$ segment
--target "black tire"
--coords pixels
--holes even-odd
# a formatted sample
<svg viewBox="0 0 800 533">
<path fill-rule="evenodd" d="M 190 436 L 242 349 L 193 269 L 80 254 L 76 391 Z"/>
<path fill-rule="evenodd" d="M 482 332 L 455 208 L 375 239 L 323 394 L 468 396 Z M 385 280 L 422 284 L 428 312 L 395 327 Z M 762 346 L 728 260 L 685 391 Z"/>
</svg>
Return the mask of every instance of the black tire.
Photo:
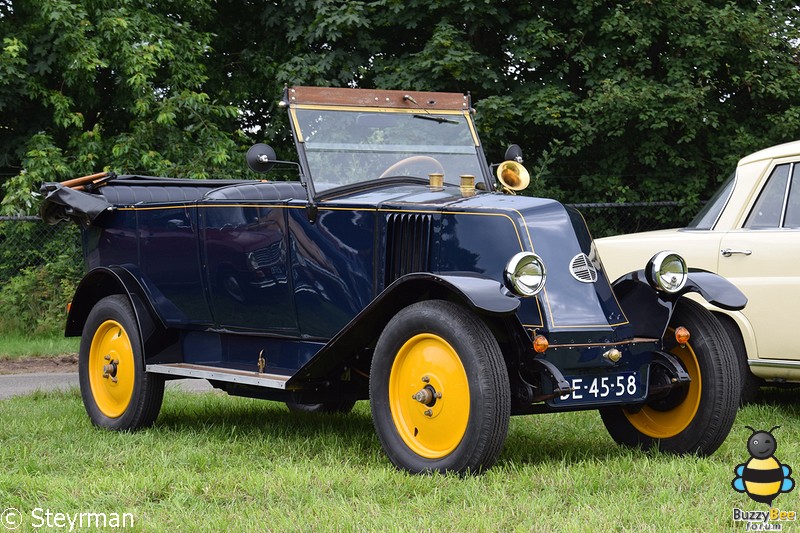
<svg viewBox="0 0 800 533">
<path fill-rule="evenodd" d="M 731 341 L 740 371 L 741 379 L 741 385 L 740 404 L 745 405 L 757 401 L 760 395 L 760 388 L 765 384 L 763 380 L 753 375 L 747 362 L 748 356 L 741 333 L 733 320 L 725 316 L 717 316 L 727 335 Z"/>
<path fill-rule="evenodd" d="M 679 326 L 684 326 L 691 332 L 691 338 L 684 350 L 677 346 L 674 339 L 665 338 L 665 346 L 676 346 L 671 351 L 679 358 L 689 374 L 693 373 L 692 367 L 699 372 L 700 378 L 692 380 L 684 399 L 667 409 L 656 409 L 649 404 L 638 412 L 616 407 L 601 409 L 601 417 L 612 438 L 619 444 L 646 449 L 657 447 L 663 451 L 680 454 L 688 453 L 702 455 L 710 455 L 720 446 L 727 436 L 733 424 L 739 403 L 740 389 L 739 369 L 733 347 L 721 324 L 710 312 L 694 301 L 682 298 L 678 303 L 670 323 L 667 335 L 672 336 L 672 331 Z M 648 426 L 642 422 L 650 413 L 667 424 Z"/>
<path fill-rule="evenodd" d="M 446 301 L 434 300 L 410 305 L 396 314 L 383 331 L 376 346 L 370 374 L 370 397 L 373 423 L 384 450 L 394 465 L 411 473 L 432 472 L 477 473 L 492 466 L 501 452 L 507 434 L 510 415 L 510 386 L 506 367 L 499 346 L 487 326 L 472 313 L 457 305 Z M 429 397 L 425 400 L 411 398 L 416 392 Z"/>
<path fill-rule="evenodd" d="M 345 414 L 351 412 L 356 402 L 355 398 L 342 400 L 318 403 L 306 403 L 286 402 L 286 405 L 290 412 L 305 413 L 315 413 L 332 414 L 336 413 Z"/>
<path fill-rule="evenodd" d="M 164 386 L 164 376 L 146 373 L 137 321 L 127 297 L 120 295 L 104 297 L 93 307 L 84 326 L 79 355 L 79 379 L 82 398 L 86 411 L 94 425 L 111 430 L 135 430 L 152 425 L 159 413 L 163 398 Z"/>
</svg>

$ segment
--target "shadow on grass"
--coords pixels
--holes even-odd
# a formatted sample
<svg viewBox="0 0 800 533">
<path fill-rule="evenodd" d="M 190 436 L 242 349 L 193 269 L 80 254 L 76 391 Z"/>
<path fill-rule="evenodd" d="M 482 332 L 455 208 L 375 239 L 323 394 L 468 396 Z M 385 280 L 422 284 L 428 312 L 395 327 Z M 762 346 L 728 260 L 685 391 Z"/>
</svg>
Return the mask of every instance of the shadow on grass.
<svg viewBox="0 0 800 533">
<path fill-rule="evenodd" d="M 201 434 L 208 438 L 222 442 L 235 438 L 279 442 L 290 447 L 307 448 L 320 455 L 352 455 L 354 450 L 359 450 L 367 455 L 383 457 L 383 452 L 372 422 L 368 402 L 360 401 L 353 412 L 346 414 L 291 413 L 282 403 L 214 395 L 208 395 L 214 400 L 192 401 L 173 402 L 168 396 L 154 427 L 156 431 L 190 435 Z M 514 417 L 498 465 L 526 465 L 599 461 L 630 454 L 631 451 L 617 446 L 609 436 L 596 413 L 566 413 L 568 414 Z M 558 424 L 553 424 L 553 417 L 558 417 Z"/>
<path fill-rule="evenodd" d="M 223 394 L 196 394 L 176 392 L 167 392 L 162 409 L 153 429 L 146 432 L 183 445 L 206 443 L 224 447 L 237 441 L 279 449 L 286 453 L 292 450 L 308 457 L 348 456 L 357 463 L 365 465 L 388 465 L 373 426 L 368 402 L 361 400 L 351 414 L 291 413 L 282 403 L 227 396 Z M 658 458 L 660 454 L 648 453 L 619 446 L 610 438 L 596 411 L 513 417 L 507 439 L 496 467 L 507 468 L 560 464 L 567 466 L 583 462 L 601 462 L 642 457 Z M 744 407 L 737 422 L 738 426 L 753 425 L 788 424 L 791 420 L 800 418 L 800 406 L 796 389 L 768 388 L 763 391 L 759 402 Z M 46 404 L 61 400 L 53 416 L 64 417 L 68 408 L 70 418 L 86 415 L 77 411 L 81 401 L 77 390 L 66 393 L 54 392 L 37 392 L 20 401 Z"/>
<path fill-rule="evenodd" d="M 779 407 L 788 414 L 795 416 L 800 416 L 800 386 L 794 385 L 788 385 L 783 387 L 767 387 L 762 389 L 756 402 L 750 405 L 765 406 L 772 406 Z"/>
<path fill-rule="evenodd" d="M 379 447 L 370 416 L 367 402 L 360 402 L 354 412 L 347 414 L 292 413 L 281 403 L 218 395 L 198 395 L 198 399 L 166 396 L 162 410 L 154 426 L 155 430 L 191 434 L 199 433 L 228 441 L 234 435 L 238 438 L 250 438 L 258 440 L 272 439 L 305 441 L 315 439 L 315 445 L 331 443 L 337 446 L 363 446 L 365 442 L 372 441 Z"/>
</svg>

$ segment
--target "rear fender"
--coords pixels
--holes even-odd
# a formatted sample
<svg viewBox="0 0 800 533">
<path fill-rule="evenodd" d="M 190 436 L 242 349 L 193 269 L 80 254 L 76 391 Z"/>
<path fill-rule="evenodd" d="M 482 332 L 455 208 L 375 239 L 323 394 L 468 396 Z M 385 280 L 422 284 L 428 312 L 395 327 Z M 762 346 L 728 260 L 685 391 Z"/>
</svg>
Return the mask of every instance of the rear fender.
<svg viewBox="0 0 800 533">
<path fill-rule="evenodd" d="M 156 312 L 145 291 L 133 275 L 123 267 L 117 266 L 95 268 L 86 275 L 79 285 L 72 300 L 65 330 L 65 336 L 70 337 L 81 336 L 89 314 L 96 304 L 103 298 L 111 295 L 120 294 L 126 296 L 132 307 L 138 326 L 138 332 L 145 354 L 156 352 L 154 346 L 156 341 L 160 341 L 166 336 L 167 328 Z"/>
</svg>

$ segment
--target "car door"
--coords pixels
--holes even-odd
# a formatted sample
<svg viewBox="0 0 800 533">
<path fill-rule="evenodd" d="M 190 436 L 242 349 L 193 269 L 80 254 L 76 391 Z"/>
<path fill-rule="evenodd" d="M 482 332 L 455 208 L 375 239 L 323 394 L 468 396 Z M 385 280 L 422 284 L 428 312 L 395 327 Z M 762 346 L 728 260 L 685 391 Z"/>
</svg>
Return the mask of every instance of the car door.
<svg viewBox="0 0 800 533">
<path fill-rule="evenodd" d="M 748 303 L 743 312 L 754 327 L 759 358 L 800 360 L 800 349 L 790 333 L 797 324 L 797 318 L 800 314 L 800 208 L 800 162 L 775 164 L 758 197 L 739 228 L 726 233 L 720 244 L 719 273 L 737 285 L 748 296 Z"/>
<path fill-rule="evenodd" d="M 297 335 L 297 324 L 289 275 L 289 255 L 287 250 L 286 209 L 278 205 L 262 205 L 241 201 L 207 202 L 201 209 L 208 286 L 212 310 L 217 324 L 227 329 L 255 331 L 288 335 Z"/>
<path fill-rule="evenodd" d="M 288 213 L 289 248 L 291 255 L 291 272 L 297 316 L 301 334 L 310 338 L 331 338 L 371 301 L 374 296 L 375 240 L 375 208 L 371 206 L 355 206 L 327 202 L 319 204 L 318 216 L 312 223 L 305 209 L 293 209 Z"/>
<path fill-rule="evenodd" d="M 164 205 L 137 210 L 138 237 L 140 256 L 140 266 L 148 291 L 155 302 L 161 316 L 168 325 L 184 326 L 188 324 L 205 325 L 212 324 L 211 316 L 203 290 L 197 230 L 196 211 L 191 204 Z"/>
</svg>

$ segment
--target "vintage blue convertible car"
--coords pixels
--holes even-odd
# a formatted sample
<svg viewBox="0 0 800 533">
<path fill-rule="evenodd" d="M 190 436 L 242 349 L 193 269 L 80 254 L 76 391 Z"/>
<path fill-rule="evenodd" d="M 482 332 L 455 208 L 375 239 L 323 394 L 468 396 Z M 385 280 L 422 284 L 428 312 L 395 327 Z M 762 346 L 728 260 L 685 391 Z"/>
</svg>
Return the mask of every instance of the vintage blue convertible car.
<svg viewBox="0 0 800 533">
<path fill-rule="evenodd" d="M 581 214 L 553 200 L 516 195 L 529 181 L 516 146 L 499 165 L 488 165 L 474 126 L 470 98 L 461 94 L 297 87 L 287 89 L 280 104 L 288 111 L 300 163 L 278 162 L 271 147 L 256 144 L 247 155 L 251 169 L 265 172 L 275 165 L 296 165 L 299 181 L 200 181 L 105 173 L 44 186 L 43 218 L 51 222 L 69 218 L 81 224 L 88 273 L 74 295 L 66 326 L 67 336 L 81 336 L 80 383 L 86 409 L 94 425 L 127 431 L 153 424 L 161 407 L 165 379 L 199 377 L 227 393 L 286 402 L 292 410 L 346 412 L 360 399 L 370 399 L 375 429 L 391 462 L 407 471 L 477 472 L 494 464 L 503 446 L 511 415 L 597 409 L 614 440 L 622 444 L 685 453 L 711 454 L 727 436 L 736 414 L 740 376 L 729 339 L 709 311 L 683 295 L 691 291 L 720 307 L 740 310 L 747 301 L 735 287 L 715 274 L 688 269 L 681 256 L 665 250 L 641 268 L 610 284 Z"/>
</svg>

